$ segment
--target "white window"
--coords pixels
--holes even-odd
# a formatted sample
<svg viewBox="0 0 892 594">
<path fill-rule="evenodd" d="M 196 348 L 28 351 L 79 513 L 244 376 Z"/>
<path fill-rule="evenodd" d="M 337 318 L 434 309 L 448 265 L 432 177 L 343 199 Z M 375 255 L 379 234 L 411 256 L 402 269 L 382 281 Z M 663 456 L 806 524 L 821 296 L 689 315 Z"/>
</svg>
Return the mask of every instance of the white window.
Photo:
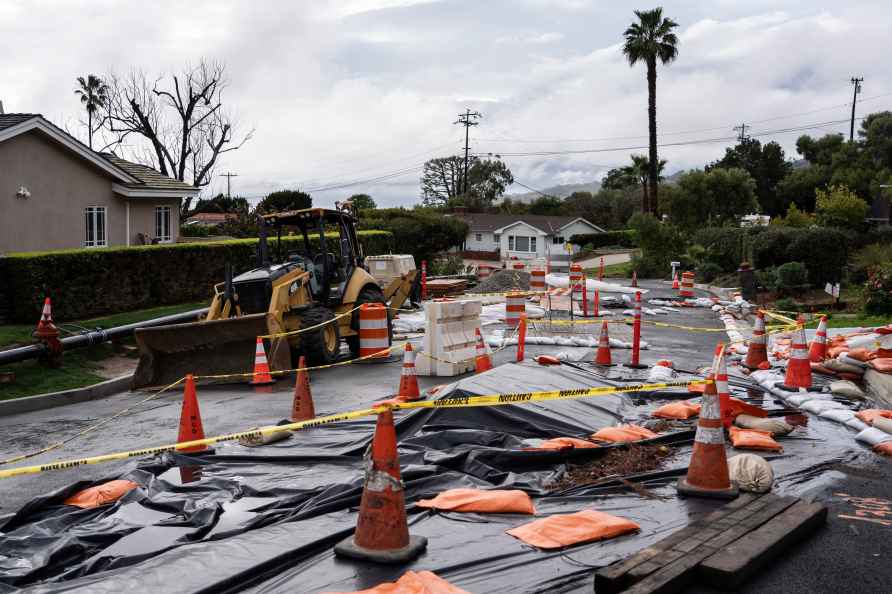
<svg viewBox="0 0 892 594">
<path fill-rule="evenodd" d="M 537 238 L 535 237 L 530 237 L 529 246 L 529 251 L 535 253 L 537 250 Z"/>
<path fill-rule="evenodd" d="M 480 242 L 482 241 L 482 234 L 480 233 L 476 233 L 475 236 L 475 241 Z"/>
<path fill-rule="evenodd" d="M 103 247 L 107 246 L 107 235 L 106 230 L 107 226 L 106 211 L 106 207 L 94 206 L 90 206 L 85 209 L 85 247 Z"/>
<path fill-rule="evenodd" d="M 530 252 L 535 253 L 537 250 L 537 237 L 521 236 L 509 236 L 508 239 L 509 245 L 508 247 L 509 251 L 524 252 Z"/>
<path fill-rule="evenodd" d="M 558 245 L 563 244 L 564 242 L 564 237 L 560 236 L 553 236 L 553 244 Z"/>
<path fill-rule="evenodd" d="M 155 228 L 154 235 L 157 240 L 161 242 L 167 242 L 171 241 L 171 210 L 169 206 L 157 206 L 155 209 Z"/>
<path fill-rule="evenodd" d="M 514 251 L 515 247 L 514 236 L 509 234 L 508 239 L 508 247 L 509 251 Z"/>
</svg>

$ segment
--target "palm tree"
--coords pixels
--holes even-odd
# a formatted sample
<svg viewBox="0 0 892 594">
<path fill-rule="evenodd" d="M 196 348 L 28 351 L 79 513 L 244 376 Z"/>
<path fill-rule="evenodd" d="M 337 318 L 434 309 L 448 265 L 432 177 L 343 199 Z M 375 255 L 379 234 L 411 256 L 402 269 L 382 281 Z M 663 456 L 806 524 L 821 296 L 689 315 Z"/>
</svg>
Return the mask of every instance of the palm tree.
<svg viewBox="0 0 892 594">
<path fill-rule="evenodd" d="M 650 212 L 649 203 L 649 199 L 648 182 L 650 178 L 650 161 L 646 155 L 631 154 L 632 164 L 622 168 L 623 174 L 636 183 L 641 185 L 642 191 L 642 212 L 646 213 Z M 666 160 L 660 160 L 657 167 L 657 181 L 659 182 L 664 179 L 661 174 L 665 168 Z"/>
<path fill-rule="evenodd" d="M 625 39 L 623 52 L 632 67 L 640 61 L 645 63 L 647 67 L 649 134 L 649 184 L 648 209 L 656 215 L 658 203 L 657 185 L 658 181 L 658 168 L 656 118 L 656 71 L 657 61 L 666 64 L 676 59 L 678 52 L 678 37 L 671 31 L 679 25 L 674 21 L 663 17 L 662 8 L 659 7 L 649 11 L 634 11 L 639 21 L 630 25 L 624 33 Z"/>
<path fill-rule="evenodd" d="M 108 88 L 104 81 L 98 76 L 90 74 L 85 78 L 80 76 L 77 80 L 80 87 L 74 91 L 78 95 L 88 114 L 88 135 L 90 148 L 92 148 L 92 135 L 94 130 L 92 124 L 94 113 L 100 108 L 105 107 L 107 99 Z"/>
</svg>

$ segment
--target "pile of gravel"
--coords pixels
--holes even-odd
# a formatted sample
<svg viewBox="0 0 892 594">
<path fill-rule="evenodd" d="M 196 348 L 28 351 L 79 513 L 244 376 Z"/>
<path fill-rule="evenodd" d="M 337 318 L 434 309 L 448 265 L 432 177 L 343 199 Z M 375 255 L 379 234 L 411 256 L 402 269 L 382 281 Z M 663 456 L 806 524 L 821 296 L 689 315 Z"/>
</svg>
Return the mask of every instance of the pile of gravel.
<svg viewBox="0 0 892 594">
<path fill-rule="evenodd" d="M 530 274 L 527 272 L 510 269 L 497 270 L 489 277 L 467 292 L 470 293 L 490 293 L 505 292 L 513 290 L 529 290 L 530 286 Z"/>
</svg>

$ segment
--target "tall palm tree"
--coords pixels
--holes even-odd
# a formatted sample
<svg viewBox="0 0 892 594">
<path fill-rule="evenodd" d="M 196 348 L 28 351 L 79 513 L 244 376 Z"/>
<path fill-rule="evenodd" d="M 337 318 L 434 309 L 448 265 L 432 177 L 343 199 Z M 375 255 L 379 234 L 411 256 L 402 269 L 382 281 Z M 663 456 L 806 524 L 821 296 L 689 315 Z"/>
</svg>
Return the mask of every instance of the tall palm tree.
<svg viewBox="0 0 892 594">
<path fill-rule="evenodd" d="M 80 87 L 74 91 L 78 95 L 88 114 L 88 135 L 90 148 L 92 148 L 92 135 L 94 130 L 92 124 L 94 113 L 100 108 L 105 107 L 108 93 L 108 88 L 101 78 L 95 75 L 91 74 L 85 78 L 79 76 L 77 80 Z"/>
<path fill-rule="evenodd" d="M 662 8 L 659 7 L 649 11 L 634 11 L 639 21 L 630 25 L 624 33 L 625 39 L 623 52 L 632 67 L 639 62 L 645 62 L 647 69 L 649 133 L 649 178 L 648 209 L 656 215 L 658 204 L 657 186 L 658 182 L 658 168 L 656 118 L 656 68 L 658 59 L 663 65 L 673 61 L 678 55 L 678 39 L 672 30 L 679 25 L 673 20 L 663 17 Z"/>
<path fill-rule="evenodd" d="M 635 184 L 640 184 L 642 189 L 642 212 L 651 212 L 650 207 L 648 184 L 651 175 L 650 162 L 647 156 L 636 154 L 631 154 L 632 164 L 622 168 L 623 174 L 631 180 L 635 180 Z M 657 168 L 657 182 L 663 181 L 662 173 L 666 164 L 666 160 L 659 160 Z"/>
</svg>

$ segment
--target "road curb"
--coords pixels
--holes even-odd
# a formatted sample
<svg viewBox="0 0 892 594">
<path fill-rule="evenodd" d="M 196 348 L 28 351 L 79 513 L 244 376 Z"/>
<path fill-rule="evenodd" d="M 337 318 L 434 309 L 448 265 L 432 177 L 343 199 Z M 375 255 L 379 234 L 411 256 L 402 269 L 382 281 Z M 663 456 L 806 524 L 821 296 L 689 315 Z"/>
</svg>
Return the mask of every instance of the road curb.
<svg viewBox="0 0 892 594">
<path fill-rule="evenodd" d="M 89 386 L 80 388 L 8 400 L 0 401 L 0 417 L 10 416 L 23 413 L 52 408 L 104 398 L 116 393 L 128 390 L 134 374 L 127 374 Z"/>
</svg>

